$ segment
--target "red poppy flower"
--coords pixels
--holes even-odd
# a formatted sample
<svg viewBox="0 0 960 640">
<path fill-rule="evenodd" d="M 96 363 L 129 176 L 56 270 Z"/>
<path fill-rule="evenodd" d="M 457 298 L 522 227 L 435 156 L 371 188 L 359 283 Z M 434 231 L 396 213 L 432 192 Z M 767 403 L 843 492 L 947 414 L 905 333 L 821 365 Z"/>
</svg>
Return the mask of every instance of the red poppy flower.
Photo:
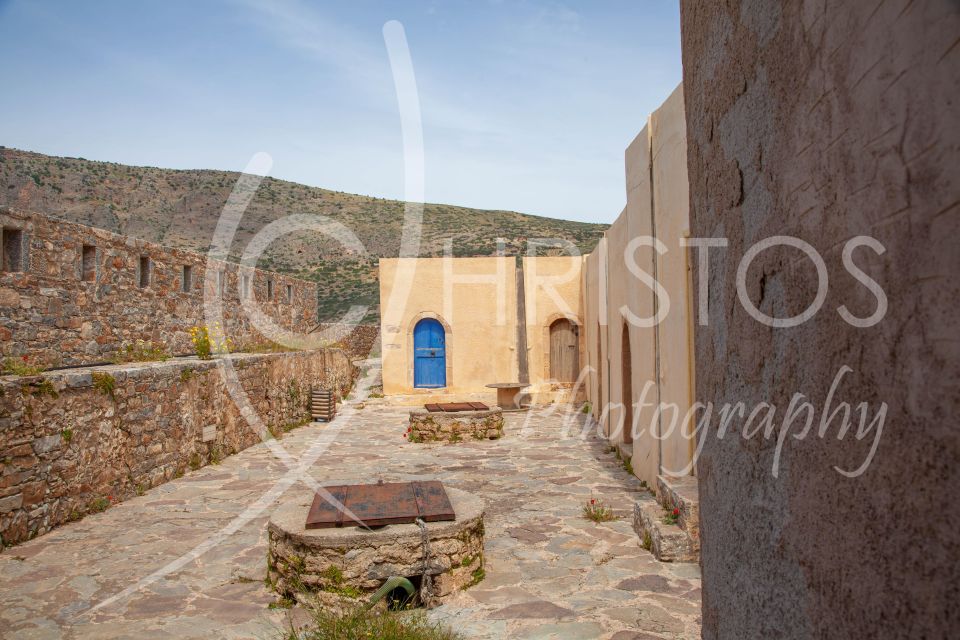
<svg viewBox="0 0 960 640">
<path fill-rule="evenodd" d="M 673 515 L 676 516 L 680 515 L 678 514 L 680 513 L 678 508 L 675 508 L 673 511 Z"/>
<path fill-rule="evenodd" d="M 595 499 L 591 499 L 590 502 L 591 505 L 595 504 Z"/>
</svg>

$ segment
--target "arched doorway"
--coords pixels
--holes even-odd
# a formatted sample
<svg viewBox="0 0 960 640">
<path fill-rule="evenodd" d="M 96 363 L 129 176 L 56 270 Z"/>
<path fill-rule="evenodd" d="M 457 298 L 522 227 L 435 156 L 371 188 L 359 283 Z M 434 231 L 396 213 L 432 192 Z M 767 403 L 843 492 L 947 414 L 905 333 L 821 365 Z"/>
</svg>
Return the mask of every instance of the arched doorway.
<svg viewBox="0 0 960 640">
<path fill-rule="evenodd" d="M 624 406 L 623 439 L 624 444 L 631 444 L 633 440 L 633 409 L 632 386 L 632 357 L 630 344 L 629 327 L 624 321 L 621 333 L 621 374 L 622 402 Z"/>
<path fill-rule="evenodd" d="M 578 327 L 568 319 L 562 318 L 554 321 L 550 326 L 550 378 L 559 382 L 576 382 L 579 370 L 579 358 Z"/>
<path fill-rule="evenodd" d="M 414 328 L 414 388 L 441 388 L 446 386 L 446 364 L 445 333 L 443 325 L 437 320 L 432 318 L 424 318 L 417 323 Z"/>
</svg>

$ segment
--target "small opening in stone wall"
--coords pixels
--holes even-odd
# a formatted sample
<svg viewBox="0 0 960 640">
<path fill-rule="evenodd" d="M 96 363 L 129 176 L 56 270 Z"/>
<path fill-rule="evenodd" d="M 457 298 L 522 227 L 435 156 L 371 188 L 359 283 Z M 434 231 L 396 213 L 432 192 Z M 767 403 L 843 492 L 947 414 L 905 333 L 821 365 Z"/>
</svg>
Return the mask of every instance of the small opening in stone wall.
<svg viewBox="0 0 960 640">
<path fill-rule="evenodd" d="M 13 228 L 3 228 L 2 233 L 2 271 L 7 272 L 19 272 L 24 270 L 23 259 L 23 234 L 22 230 Z"/>
<path fill-rule="evenodd" d="M 216 289 L 219 296 L 223 297 L 225 293 L 225 283 L 226 279 L 224 271 L 221 270 L 216 272 Z"/>
<path fill-rule="evenodd" d="M 96 246 L 84 244 L 82 247 L 81 260 L 81 278 L 83 281 L 92 282 L 96 280 Z"/>
<path fill-rule="evenodd" d="M 273 280 L 268 278 L 267 281 L 267 299 L 271 301 L 273 300 L 274 296 Z"/>
<path fill-rule="evenodd" d="M 287 304 L 292 304 L 293 298 L 293 288 L 291 284 L 287 284 L 285 287 L 285 294 Z"/>
<path fill-rule="evenodd" d="M 250 279 L 250 275 L 242 275 L 240 280 L 241 284 L 241 289 L 240 294 L 243 299 L 249 299 L 251 294 Z"/>
<path fill-rule="evenodd" d="M 184 265 L 182 269 L 181 288 L 183 292 L 190 292 L 192 288 L 192 266 L 188 265 Z"/>
<path fill-rule="evenodd" d="M 405 577 L 414 585 L 414 595 L 410 597 L 402 587 L 397 587 L 388 593 L 386 597 L 387 609 L 396 611 L 418 606 L 422 604 L 419 600 L 418 595 L 420 592 L 422 581 L 422 575 Z"/>
<path fill-rule="evenodd" d="M 139 260 L 138 279 L 139 288 L 145 288 L 149 287 L 151 280 L 152 263 L 148 256 L 140 256 Z"/>
</svg>

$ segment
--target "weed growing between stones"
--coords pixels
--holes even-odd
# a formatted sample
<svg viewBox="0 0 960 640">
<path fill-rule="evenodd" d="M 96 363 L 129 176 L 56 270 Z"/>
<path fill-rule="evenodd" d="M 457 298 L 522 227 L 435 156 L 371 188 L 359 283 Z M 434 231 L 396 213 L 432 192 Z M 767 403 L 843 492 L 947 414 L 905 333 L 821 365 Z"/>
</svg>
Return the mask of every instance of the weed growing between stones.
<svg viewBox="0 0 960 640">
<path fill-rule="evenodd" d="M 293 607 L 296 603 L 292 598 L 285 596 L 279 598 L 275 601 L 268 604 L 268 609 L 289 609 Z"/>
<path fill-rule="evenodd" d="M 464 588 L 469 588 L 474 586 L 480 583 L 485 577 L 485 570 L 482 565 L 472 572 L 472 581 Z"/>
<path fill-rule="evenodd" d="M 61 436 L 63 440 L 66 444 L 69 444 L 73 436 L 73 432 L 71 428 L 66 428 L 61 431 Z"/>
<path fill-rule="evenodd" d="M 591 410 L 592 407 L 590 402 L 585 402 L 582 407 L 581 412 L 584 414 L 588 414 L 592 411 Z"/>
<path fill-rule="evenodd" d="M 115 401 L 116 380 L 111 374 L 102 372 L 94 372 L 92 375 L 92 381 L 93 387 L 97 389 L 106 395 L 108 395 Z"/>
<path fill-rule="evenodd" d="M 606 522 L 615 520 L 618 518 L 614 513 L 612 508 L 601 499 L 591 498 L 583 507 L 583 514 L 585 518 L 594 522 Z"/>
<path fill-rule="evenodd" d="M 642 543 L 641 547 L 647 551 L 652 551 L 652 539 L 649 532 L 645 531 L 643 537 Z"/>
<path fill-rule="evenodd" d="M 664 524 L 671 525 L 676 525 L 680 514 L 679 508 L 675 508 L 670 512 L 663 516 L 662 521 Z"/>
<path fill-rule="evenodd" d="M 96 513 L 103 512 L 111 506 L 111 500 L 107 497 L 98 497 L 91 501 L 88 505 L 88 511 L 92 513 Z"/>
<path fill-rule="evenodd" d="M 188 464 L 191 470 L 195 471 L 199 469 L 202 465 L 202 459 L 198 452 L 194 452 L 189 459 Z"/>
<path fill-rule="evenodd" d="M 321 575 L 324 580 L 321 590 L 331 593 L 353 599 L 359 599 L 364 594 L 358 589 L 350 585 L 343 585 L 343 575 L 342 570 L 331 564 Z M 298 573 L 304 569 L 294 567 L 298 569 Z"/>
<path fill-rule="evenodd" d="M 111 360 L 115 363 L 143 362 L 158 361 L 167 361 L 171 356 L 166 346 L 160 343 L 139 339 L 132 343 L 129 343 L 120 348 L 115 354 Z"/>
<path fill-rule="evenodd" d="M 191 327 L 190 332 L 191 340 L 194 346 L 195 353 L 200 360 L 209 360 L 215 355 L 222 355 L 228 353 L 233 346 L 232 342 L 225 334 L 219 322 L 217 322 L 211 327 L 204 325 Z"/>
<path fill-rule="evenodd" d="M 306 608 L 310 618 L 308 623 L 296 629 L 291 620 L 287 629 L 281 636 L 283 640 L 366 640 L 370 639 L 387 640 L 462 640 L 463 637 L 440 623 L 431 622 L 422 610 L 413 610 L 391 611 L 377 608 L 367 611 L 360 608 L 350 611 L 338 613 L 326 610 L 317 604 L 311 604 Z"/>
<path fill-rule="evenodd" d="M 189 381 L 194 375 L 194 370 L 191 368 L 186 368 L 180 371 L 180 381 L 185 382 Z"/>
<path fill-rule="evenodd" d="M 49 379 L 44 378 L 25 384 L 21 385 L 21 393 L 26 396 L 31 397 L 35 395 L 40 396 L 49 396 L 55 399 L 60 396 Z M 28 412 L 28 418 L 32 413 L 32 407 L 28 406 L 24 409 Z"/>
<path fill-rule="evenodd" d="M 43 367 L 35 364 L 31 364 L 27 356 L 23 356 L 19 358 L 13 357 L 5 358 L 0 369 L 3 375 L 30 376 L 37 375 L 43 371 Z"/>
</svg>

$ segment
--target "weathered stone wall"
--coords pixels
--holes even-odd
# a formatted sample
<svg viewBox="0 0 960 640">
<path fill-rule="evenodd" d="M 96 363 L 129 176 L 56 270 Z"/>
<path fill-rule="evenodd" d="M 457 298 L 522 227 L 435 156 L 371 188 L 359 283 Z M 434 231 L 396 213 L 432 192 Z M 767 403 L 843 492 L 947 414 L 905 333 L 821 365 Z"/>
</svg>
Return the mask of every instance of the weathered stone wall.
<svg viewBox="0 0 960 640">
<path fill-rule="evenodd" d="M 408 440 L 412 442 L 457 442 L 468 440 L 498 439 L 503 436 L 504 424 L 503 414 L 499 407 L 488 410 L 453 412 L 431 412 L 423 409 L 411 411 L 409 415 L 409 424 L 407 434 Z"/>
<path fill-rule="evenodd" d="M 111 359 L 118 349 L 139 339 L 164 344 L 174 354 L 191 353 L 190 327 L 204 324 L 205 279 L 208 262 L 204 256 L 45 216 L 0 208 L 0 224 L 8 237 L 12 230 L 21 230 L 21 271 L 0 271 L 0 356 L 27 356 L 31 361 L 47 366 L 102 363 Z M 260 270 L 242 269 L 249 278 L 251 294 L 259 306 L 259 313 L 284 329 L 303 333 L 316 326 L 316 284 Z M 238 264 L 214 262 L 222 273 L 223 326 L 237 348 L 264 340 L 240 304 L 241 272 Z M 83 245 L 95 247 L 89 281 L 83 279 Z M 140 288 L 140 256 L 150 259 L 150 283 Z M 183 266 L 191 267 L 189 290 L 183 291 Z M 273 296 L 268 299 L 268 280 Z M 215 281 L 210 296 L 217 290 Z"/>
<path fill-rule="evenodd" d="M 45 532 L 58 525 L 160 484 L 188 470 L 216 461 L 261 441 L 261 436 L 252 429 L 229 392 L 220 360 L 177 359 L 164 362 L 76 369 L 28 377 L 0 377 L 0 535 L 4 544 L 16 543 Z M 354 371 L 347 356 L 338 349 L 258 355 L 235 355 L 231 361 L 239 386 L 255 414 L 274 435 L 282 435 L 284 428 L 305 423 L 309 419 L 308 402 L 311 385 L 349 385 Z"/>
<path fill-rule="evenodd" d="M 380 325 L 368 325 L 362 324 L 356 325 L 332 323 L 321 323 L 317 332 L 324 340 L 342 347 L 351 356 L 357 358 L 365 358 L 369 356 L 379 337 Z"/>
<path fill-rule="evenodd" d="M 960 626 L 960 502 L 960 392 L 960 250 L 960 125 L 956 104 L 960 91 L 960 13 L 955 2 L 708 2 L 682 1 L 682 32 L 693 237 L 728 237 L 730 246 L 710 252 L 708 286 L 709 326 L 696 326 L 696 398 L 702 402 L 769 402 L 778 407 L 777 426 L 794 393 L 804 393 L 819 413 L 840 366 L 851 366 L 833 401 L 869 405 L 872 418 L 883 401 L 889 410 L 873 463 L 857 478 L 844 477 L 833 469 L 854 470 L 866 460 L 874 438 L 855 439 L 856 424 L 842 441 L 837 440 L 838 416 L 824 438 L 787 439 L 777 478 L 771 472 L 776 439 L 740 438 L 743 420 L 734 420 L 725 439 L 707 438 L 699 461 L 704 638 L 890 638 L 951 637 Z M 810 320 L 794 328 L 770 328 L 750 317 L 736 298 L 735 272 L 746 249 L 760 239 L 778 235 L 795 235 L 813 246 L 826 262 L 829 288 L 823 308 Z M 745 277 L 749 296 L 765 313 L 783 318 L 801 313 L 814 299 L 818 282 L 812 263 L 795 249 L 780 247 L 763 251 Z M 837 312 L 842 304 L 859 319 L 877 311 L 877 298 L 842 266 L 845 242 L 861 234 L 878 239 L 882 255 L 865 246 L 853 252 L 853 262 L 884 289 L 889 305 L 884 319 L 866 328 L 851 326 Z"/>
<path fill-rule="evenodd" d="M 297 598 L 308 594 L 318 600 L 324 608 L 351 610 L 357 606 L 356 600 L 369 598 L 389 577 L 396 576 L 418 579 L 425 572 L 432 577 L 432 588 L 423 605 L 430 607 L 439 604 L 447 597 L 480 582 L 484 576 L 484 503 L 476 496 L 446 486 L 447 495 L 456 513 L 456 520 L 431 522 L 425 524 L 429 555 L 424 556 L 424 533 L 417 524 L 394 524 L 370 531 L 348 526 L 337 528 L 305 529 L 305 516 L 313 500 L 313 494 L 300 492 L 291 497 L 275 510 L 268 525 L 267 579 L 271 587 L 283 596 Z"/>
</svg>

